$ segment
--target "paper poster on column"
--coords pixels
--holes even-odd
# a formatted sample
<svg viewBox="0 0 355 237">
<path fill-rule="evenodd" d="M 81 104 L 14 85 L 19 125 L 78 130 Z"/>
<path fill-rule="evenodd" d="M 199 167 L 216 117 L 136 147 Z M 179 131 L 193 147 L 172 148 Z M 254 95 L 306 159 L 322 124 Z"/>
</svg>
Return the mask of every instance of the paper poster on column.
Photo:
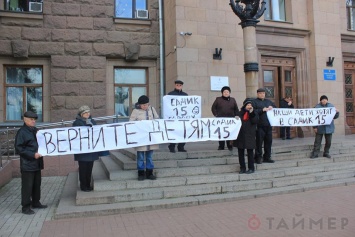
<svg viewBox="0 0 355 237">
<path fill-rule="evenodd" d="M 163 118 L 166 119 L 186 119 L 201 118 L 201 96 L 183 96 L 165 95 L 163 98 L 163 112 L 164 110 Z"/>
<path fill-rule="evenodd" d="M 211 89 L 213 91 L 220 91 L 222 87 L 227 86 L 229 86 L 229 79 L 228 77 L 220 76 L 212 76 L 210 77 Z"/>
</svg>

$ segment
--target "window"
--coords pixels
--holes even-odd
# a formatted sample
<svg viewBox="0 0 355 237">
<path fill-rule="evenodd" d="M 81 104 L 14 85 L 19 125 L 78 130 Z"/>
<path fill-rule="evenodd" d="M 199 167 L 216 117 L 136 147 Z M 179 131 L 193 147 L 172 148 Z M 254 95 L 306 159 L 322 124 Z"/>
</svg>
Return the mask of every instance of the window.
<svg viewBox="0 0 355 237">
<path fill-rule="evenodd" d="M 355 0 L 347 0 L 346 9 L 347 7 L 347 13 L 348 29 L 351 30 L 355 30 Z"/>
<path fill-rule="evenodd" d="M 136 69 L 118 68 L 114 68 L 114 86 L 115 114 L 122 116 L 129 116 L 134 108 L 135 104 L 138 100 L 141 95 L 147 95 L 147 78 L 146 74 L 147 74 L 145 69 Z"/>
<path fill-rule="evenodd" d="M 147 0 L 115 0 L 115 17 L 120 18 L 130 18 L 128 19 L 137 18 L 144 19 L 148 18 L 147 4 Z"/>
<path fill-rule="evenodd" d="M 43 95 L 42 96 L 43 80 L 43 70 L 41 66 L 30 66 L 26 67 L 18 66 L 5 66 L 5 82 L 6 120 L 11 121 L 22 120 L 22 114 L 26 111 L 32 111 L 38 114 L 38 121 L 41 122 L 43 121 L 42 105 L 42 101 Z"/>
<path fill-rule="evenodd" d="M 42 13 L 43 0 L 3 0 L 4 4 L 4 6 L 3 6 L 5 11 L 22 12 L 41 13 Z"/>
<path fill-rule="evenodd" d="M 266 10 L 264 14 L 265 19 L 267 20 L 282 21 L 286 21 L 286 15 L 285 0 L 266 0 Z"/>
</svg>

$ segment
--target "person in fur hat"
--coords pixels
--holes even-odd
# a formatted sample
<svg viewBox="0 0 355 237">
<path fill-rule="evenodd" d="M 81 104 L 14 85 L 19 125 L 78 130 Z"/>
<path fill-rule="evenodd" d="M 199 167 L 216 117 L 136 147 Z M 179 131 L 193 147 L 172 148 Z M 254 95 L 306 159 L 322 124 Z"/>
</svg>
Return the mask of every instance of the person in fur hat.
<svg viewBox="0 0 355 237">
<path fill-rule="evenodd" d="M 212 114 L 216 117 L 234 117 L 238 115 L 239 111 L 238 106 L 236 100 L 232 97 L 230 96 L 231 90 L 229 86 L 225 86 L 221 88 L 221 90 L 222 96 L 216 98 L 211 108 Z M 231 151 L 233 150 L 233 140 L 229 141 L 219 141 L 219 142 L 218 150 L 224 150 L 225 146 L 225 144 L 227 144 L 227 148 Z"/>
<path fill-rule="evenodd" d="M 240 168 L 240 174 L 245 174 L 243 173 L 250 174 L 255 172 L 254 164 L 254 152 L 253 152 L 256 147 L 256 129 L 259 118 L 258 114 L 254 110 L 252 104 L 252 100 L 247 98 L 243 103 L 243 105 L 239 114 L 240 119 L 242 124 L 237 138 L 234 142 L 234 146 L 238 148 L 238 153 Z M 245 156 L 245 149 L 247 150 L 248 164 L 248 171 L 246 171 Z"/>
<path fill-rule="evenodd" d="M 145 146 L 134 147 L 137 152 L 137 158 L 138 180 L 142 181 L 146 178 L 154 181 L 157 177 L 153 174 L 154 164 L 152 159 L 154 150 L 159 149 L 159 145 L 149 145 Z M 132 112 L 129 121 L 135 121 L 148 120 L 159 119 L 159 116 L 156 111 L 155 108 L 149 105 L 149 99 L 145 94 L 139 97 L 138 101 L 135 106 L 136 107 Z"/>
</svg>

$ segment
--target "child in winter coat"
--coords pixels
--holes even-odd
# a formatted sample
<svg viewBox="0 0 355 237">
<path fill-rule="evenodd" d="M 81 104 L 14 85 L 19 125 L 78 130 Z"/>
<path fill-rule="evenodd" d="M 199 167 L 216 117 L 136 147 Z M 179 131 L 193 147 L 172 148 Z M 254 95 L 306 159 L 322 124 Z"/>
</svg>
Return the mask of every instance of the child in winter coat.
<svg viewBox="0 0 355 237">
<path fill-rule="evenodd" d="M 237 139 L 234 143 L 234 146 L 238 148 L 238 152 L 240 167 L 240 174 L 244 173 L 249 174 L 254 173 L 255 169 L 254 168 L 254 156 L 253 151 L 256 147 L 256 128 L 259 118 L 257 113 L 255 113 L 252 104 L 252 100 L 247 99 L 243 102 L 243 106 L 240 111 L 239 116 L 241 120 L 242 124 Z M 248 161 L 248 171 L 246 171 L 246 166 L 244 158 L 245 158 L 245 149 L 247 149 Z"/>
<path fill-rule="evenodd" d="M 154 164 L 152 158 L 153 154 L 153 150 L 159 149 L 159 145 L 150 145 L 144 146 L 136 147 L 137 157 L 138 181 L 142 181 L 146 178 L 154 181 L 157 177 L 153 174 Z M 129 120 L 132 121 L 151 120 L 155 119 L 159 119 L 159 116 L 154 108 L 149 105 L 149 97 L 143 95 L 138 98 L 138 103 L 136 103 L 136 108 L 133 110 Z"/>
</svg>

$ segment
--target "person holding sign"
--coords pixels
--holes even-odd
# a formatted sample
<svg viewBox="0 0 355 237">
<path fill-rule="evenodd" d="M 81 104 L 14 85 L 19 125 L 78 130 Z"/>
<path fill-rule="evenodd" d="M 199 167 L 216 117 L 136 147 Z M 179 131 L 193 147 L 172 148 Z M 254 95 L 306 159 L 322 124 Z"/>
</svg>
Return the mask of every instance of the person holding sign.
<svg viewBox="0 0 355 237">
<path fill-rule="evenodd" d="M 332 120 L 332 121 L 329 125 L 325 125 L 315 126 L 313 128 L 316 135 L 315 138 L 313 151 L 311 157 L 312 159 L 317 158 L 320 151 L 320 148 L 323 136 L 324 134 L 325 140 L 325 145 L 323 155 L 323 157 L 330 158 L 331 158 L 329 152 L 331 145 L 332 135 L 334 132 L 335 128 L 334 124 L 334 120 Z M 320 97 L 320 103 L 315 106 L 315 108 L 334 107 L 334 105 L 330 103 L 328 103 L 328 98 L 325 94 Z M 339 116 L 339 112 L 337 109 L 335 114 L 334 119 L 337 119 Z"/>
<path fill-rule="evenodd" d="M 74 157 L 75 161 L 78 161 L 79 169 L 79 173 L 80 189 L 85 192 L 89 192 L 93 190 L 92 185 L 91 187 L 92 168 L 93 170 L 94 161 L 99 159 L 99 152 L 91 152 L 93 153 L 88 153 L 74 154 Z M 92 119 L 90 112 L 90 107 L 86 105 L 84 105 L 79 108 L 78 113 L 76 117 L 76 119 L 73 124 L 73 127 L 80 126 L 87 126 L 91 127 L 95 125 L 96 125 L 96 123 L 94 119 Z"/>
<path fill-rule="evenodd" d="M 154 164 L 152 159 L 154 150 L 159 149 L 159 145 L 150 145 L 144 146 L 135 147 L 137 154 L 137 158 L 138 180 L 142 181 L 146 178 L 154 181 L 157 177 L 153 174 Z M 139 97 L 136 107 L 132 112 L 129 121 L 135 121 L 148 120 L 159 119 L 159 116 L 154 108 L 149 105 L 149 99 L 145 94 Z M 146 162 L 143 161 L 146 160 Z"/>
<path fill-rule="evenodd" d="M 238 115 L 239 114 L 239 110 L 236 101 L 233 97 L 230 97 L 230 93 L 231 91 L 230 87 L 226 86 L 223 86 L 221 90 L 222 96 L 216 98 L 211 108 L 212 114 L 216 117 L 234 117 Z M 230 140 L 226 141 L 219 141 L 218 151 L 219 150 L 224 150 L 225 146 L 225 143 L 227 143 L 227 146 L 230 151 L 234 150 L 233 149 L 233 140 Z"/>
<path fill-rule="evenodd" d="M 280 108 L 294 108 L 294 105 L 293 105 L 291 96 L 287 95 L 286 97 L 281 100 L 280 101 Z M 286 127 L 280 127 L 280 135 L 282 139 L 283 140 L 288 139 L 292 139 L 290 135 L 290 127 L 288 126 L 284 126 Z"/>
<path fill-rule="evenodd" d="M 41 190 L 41 171 L 44 167 L 43 156 L 38 153 L 38 144 L 36 138 L 36 134 L 38 130 L 35 126 L 36 121 L 38 117 L 37 114 L 31 111 L 26 111 L 23 116 L 24 124 L 18 131 L 15 138 L 15 148 L 20 157 L 21 183 L 21 197 L 22 213 L 28 215 L 36 213 L 30 208 L 47 208 L 47 205 L 40 204 Z"/>
<path fill-rule="evenodd" d="M 252 101 L 248 98 L 243 102 L 243 106 L 239 114 L 242 124 L 238 136 L 233 145 L 238 148 L 238 153 L 240 168 L 240 174 L 245 174 L 243 173 L 249 174 L 254 173 L 255 169 L 254 166 L 254 155 L 253 150 L 256 146 L 256 142 L 255 138 L 256 134 L 256 128 L 259 118 L 258 114 L 254 110 L 252 105 Z M 245 149 L 247 149 L 248 161 L 248 171 L 246 171 L 245 156 Z"/>
<path fill-rule="evenodd" d="M 259 116 L 259 121 L 257 127 L 256 138 L 256 142 L 255 159 L 257 164 L 261 164 L 263 157 L 263 162 L 268 163 L 274 163 L 274 160 L 271 159 L 272 134 L 272 127 L 269 122 L 266 112 L 271 110 L 277 106 L 271 100 L 265 99 L 265 89 L 260 87 L 257 91 L 257 98 L 253 102 L 253 106 L 256 112 Z M 264 144 L 264 153 L 262 156 L 262 152 L 263 142 Z"/>
<path fill-rule="evenodd" d="M 184 82 L 180 80 L 176 80 L 175 82 L 175 86 L 174 90 L 168 93 L 168 95 L 183 96 L 188 96 L 188 94 L 182 91 L 182 89 Z M 185 143 L 178 143 L 177 148 L 179 153 L 180 152 L 186 152 L 185 148 L 184 150 Z M 170 143 L 168 147 L 170 152 L 175 153 L 175 143 Z"/>
</svg>

